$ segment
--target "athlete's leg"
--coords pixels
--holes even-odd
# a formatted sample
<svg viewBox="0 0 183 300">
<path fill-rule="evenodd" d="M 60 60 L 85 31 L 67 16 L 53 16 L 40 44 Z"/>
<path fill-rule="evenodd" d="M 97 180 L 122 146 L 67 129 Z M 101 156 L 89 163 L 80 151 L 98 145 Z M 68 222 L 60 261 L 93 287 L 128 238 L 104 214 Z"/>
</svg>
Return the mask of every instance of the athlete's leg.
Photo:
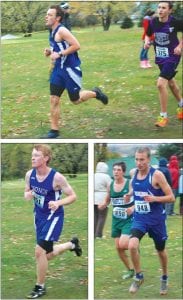
<svg viewBox="0 0 183 300">
<path fill-rule="evenodd" d="M 161 113 L 167 113 L 168 94 L 167 83 L 168 85 L 168 80 L 162 77 L 159 77 L 157 81 L 157 87 L 159 92 L 159 96 L 161 111 Z"/>
<path fill-rule="evenodd" d="M 56 256 L 57 256 L 65 252 L 65 251 L 73 249 L 73 244 L 72 242 L 68 242 L 66 243 L 55 245 L 53 247 L 53 251 L 49 253 L 47 253 L 47 259 L 50 260 Z"/>
<path fill-rule="evenodd" d="M 175 79 L 173 77 L 172 79 L 168 81 L 168 84 L 171 91 L 174 96 L 177 100 L 178 101 L 180 101 L 182 98 L 179 87 L 178 86 Z"/>
<path fill-rule="evenodd" d="M 69 97 L 72 102 L 77 105 L 83 102 L 85 102 L 90 99 L 94 98 L 100 101 L 105 105 L 108 103 L 108 97 L 98 88 L 96 87 L 92 90 L 79 90 L 75 92 L 72 89 L 68 90 Z"/>
<path fill-rule="evenodd" d="M 45 282 L 46 275 L 48 267 L 48 262 L 46 254 L 46 252 L 43 248 L 38 245 L 36 245 L 35 251 L 35 255 L 37 267 L 37 284 L 39 285 L 43 285 Z"/>
<path fill-rule="evenodd" d="M 134 268 L 136 272 L 136 273 L 140 273 L 141 272 L 140 257 L 139 251 L 139 247 L 140 241 L 139 243 L 139 238 L 135 237 L 131 237 L 133 238 L 130 238 L 129 243 L 128 250 L 129 248 L 131 258 Z"/>
<path fill-rule="evenodd" d="M 51 125 L 51 129 L 56 130 L 60 129 L 59 128 L 60 111 L 60 97 L 53 95 L 51 95 L 50 98 L 50 111 L 51 115 L 50 117 Z"/>
<path fill-rule="evenodd" d="M 128 250 L 129 236 L 127 235 L 121 235 L 120 238 L 115 238 L 115 241 L 116 249 L 120 258 L 121 259 L 128 270 L 132 269 L 130 263 L 129 259 L 126 253 L 126 250 Z"/>
<path fill-rule="evenodd" d="M 162 269 L 162 275 L 167 275 L 168 269 L 167 271 L 168 261 L 168 257 L 166 249 L 165 249 L 161 251 L 159 251 L 157 250 L 158 255 L 160 260 L 160 262 Z"/>
<path fill-rule="evenodd" d="M 96 98 L 96 93 L 92 91 L 85 90 L 81 90 L 83 91 L 80 91 L 78 100 L 74 101 L 73 100 L 73 104 L 77 104 L 76 105 L 86 101 L 93 98 Z"/>
</svg>

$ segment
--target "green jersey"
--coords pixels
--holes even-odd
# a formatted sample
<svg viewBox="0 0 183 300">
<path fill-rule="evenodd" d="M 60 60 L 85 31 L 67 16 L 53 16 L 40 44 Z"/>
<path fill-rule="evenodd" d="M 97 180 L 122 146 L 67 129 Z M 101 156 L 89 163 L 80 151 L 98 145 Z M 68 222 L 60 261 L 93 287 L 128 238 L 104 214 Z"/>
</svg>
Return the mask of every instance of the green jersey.
<svg viewBox="0 0 183 300">
<path fill-rule="evenodd" d="M 111 182 L 110 187 L 110 197 L 111 203 L 113 207 L 112 218 L 112 237 L 116 238 L 121 236 L 121 234 L 125 234 L 130 235 L 131 226 L 133 215 L 127 215 L 126 207 L 127 208 L 133 206 L 134 204 L 133 198 L 130 199 L 130 202 L 126 203 L 125 203 L 124 199 L 124 195 L 128 193 L 129 191 L 129 180 L 127 179 L 123 188 L 118 192 L 114 191 L 114 181 Z"/>
</svg>

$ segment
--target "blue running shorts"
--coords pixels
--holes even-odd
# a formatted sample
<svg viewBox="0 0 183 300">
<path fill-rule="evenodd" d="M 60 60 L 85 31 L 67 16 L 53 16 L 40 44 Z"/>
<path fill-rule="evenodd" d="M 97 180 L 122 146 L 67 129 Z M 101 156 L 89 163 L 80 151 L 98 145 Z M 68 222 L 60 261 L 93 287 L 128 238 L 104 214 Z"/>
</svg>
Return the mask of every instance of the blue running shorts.
<svg viewBox="0 0 183 300">
<path fill-rule="evenodd" d="M 53 86 L 57 86 L 58 90 L 60 90 L 60 96 L 65 89 L 68 91 L 69 96 L 71 95 L 78 94 L 79 96 L 79 91 L 81 90 L 82 84 L 82 72 L 79 66 L 78 67 L 74 67 L 72 68 L 68 67 L 64 67 L 62 70 L 60 67 L 55 67 L 52 72 L 50 79 L 50 86 L 55 85 Z M 73 99 L 70 96 L 71 100 Z"/>
<path fill-rule="evenodd" d="M 53 214 L 45 217 L 35 216 L 35 225 L 36 235 L 37 241 L 43 240 L 48 241 L 58 241 L 59 238 L 61 234 L 63 228 L 64 218 L 64 214 L 59 215 L 55 215 L 53 212 Z"/>
<path fill-rule="evenodd" d="M 150 225 L 152 224 L 147 224 L 142 221 L 136 221 L 134 220 L 132 224 L 132 226 L 131 230 L 136 229 L 140 230 L 143 234 L 148 233 L 149 237 L 153 239 L 154 241 L 159 242 L 167 240 L 168 237 L 167 234 L 165 220 L 162 220 L 156 224 Z"/>
<path fill-rule="evenodd" d="M 170 80 L 175 76 L 177 72 L 176 69 L 178 65 L 178 63 L 175 63 L 167 62 L 163 64 L 159 64 L 158 66 L 160 70 L 160 72 L 159 76 L 168 80 Z"/>
</svg>

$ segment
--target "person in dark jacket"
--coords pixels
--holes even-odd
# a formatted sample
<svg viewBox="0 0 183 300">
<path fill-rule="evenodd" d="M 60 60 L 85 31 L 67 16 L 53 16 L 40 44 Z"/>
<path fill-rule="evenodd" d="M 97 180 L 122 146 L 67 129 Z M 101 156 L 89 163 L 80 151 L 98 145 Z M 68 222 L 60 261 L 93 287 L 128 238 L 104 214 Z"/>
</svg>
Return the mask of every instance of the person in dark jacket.
<svg viewBox="0 0 183 300">
<path fill-rule="evenodd" d="M 172 181 L 171 174 L 168 168 L 168 160 L 166 158 L 162 157 L 161 159 L 160 157 L 159 164 L 159 168 L 158 168 L 165 176 L 169 185 L 172 187 Z"/>
</svg>

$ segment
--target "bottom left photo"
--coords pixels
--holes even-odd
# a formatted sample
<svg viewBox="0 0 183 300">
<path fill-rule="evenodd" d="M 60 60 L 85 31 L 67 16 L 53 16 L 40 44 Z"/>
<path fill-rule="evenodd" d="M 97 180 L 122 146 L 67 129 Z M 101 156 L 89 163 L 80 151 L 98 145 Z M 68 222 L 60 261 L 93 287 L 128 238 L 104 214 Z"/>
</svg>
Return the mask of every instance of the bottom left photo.
<svg viewBox="0 0 183 300">
<path fill-rule="evenodd" d="M 1 145 L 1 191 L 2 196 L 1 209 L 1 245 L 2 253 L 1 272 L 2 288 L 1 299 L 34 299 L 44 295 L 44 299 L 88 299 L 88 214 L 87 210 L 88 204 L 88 144 L 65 143 L 59 144 L 8 143 Z"/>
</svg>

